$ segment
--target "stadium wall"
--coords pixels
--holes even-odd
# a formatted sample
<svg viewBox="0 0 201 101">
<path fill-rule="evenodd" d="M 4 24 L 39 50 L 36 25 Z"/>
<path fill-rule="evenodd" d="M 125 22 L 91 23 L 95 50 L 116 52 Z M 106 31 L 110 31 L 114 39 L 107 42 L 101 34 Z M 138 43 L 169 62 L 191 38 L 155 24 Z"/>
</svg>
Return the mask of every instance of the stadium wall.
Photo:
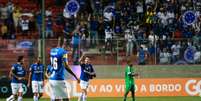
<svg viewBox="0 0 201 101">
<path fill-rule="evenodd" d="M 136 79 L 136 83 L 135 88 L 136 96 L 143 97 L 147 96 L 145 97 L 162 96 L 201 96 L 201 78 L 163 78 L 159 79 L 157 78 L 153 78 L 151 79 Z M 125 87 L 123 79 L 95 79 L 97 80 L 92 80 L 88 89 L 88 97 L 122 97 L 124 94 Z M 76 81 L 73 81 L 71 80 L 66 82 L 69 91 L 67 91 L 71 96 L 72 97 L 76 97 L 80 95 L 81 90 L 79 86 Z M 51 92 L 51 89 L 48 82 L 46 82 L 45 90 L 46 92 L 43 97 L 48 97 L 50 92 Z"/>
</svg>

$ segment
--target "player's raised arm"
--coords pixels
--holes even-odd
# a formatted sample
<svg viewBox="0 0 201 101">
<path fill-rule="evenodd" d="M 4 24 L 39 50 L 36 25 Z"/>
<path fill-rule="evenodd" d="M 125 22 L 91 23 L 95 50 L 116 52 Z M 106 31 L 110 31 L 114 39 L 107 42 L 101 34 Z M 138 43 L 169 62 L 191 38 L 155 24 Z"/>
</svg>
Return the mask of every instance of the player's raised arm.
<svg viewBox="0 0 201 101">
<path fill-rule="evenodd" d="M 78 78 L 75 74 L 71 69 L 69 65 L 68 66 L 68 61 L 67 60 L 68 54 L 66 52 L 63 56 L 65 69 L 72 75 L 75 77 L 79 84 L 79 79 Z"/>
<path fill-rule="evenodd" d="M 83 62 L 84 60 L 83 61 L 84 58 L 84 52 L 81 57 L 79 59 L 79 63 L 81 64 L 85 63 Z"/>
</svg>

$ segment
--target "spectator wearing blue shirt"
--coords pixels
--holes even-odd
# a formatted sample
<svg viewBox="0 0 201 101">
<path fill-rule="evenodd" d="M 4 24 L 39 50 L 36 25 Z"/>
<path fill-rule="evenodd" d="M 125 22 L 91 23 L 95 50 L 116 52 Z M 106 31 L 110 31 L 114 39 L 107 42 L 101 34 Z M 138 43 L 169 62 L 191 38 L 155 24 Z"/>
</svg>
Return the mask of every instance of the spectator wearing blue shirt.
<svg viewBox="0 0 201 101">
<path fill-rule="evenodd" d="M 89 80 L 94 78 L 95 76 L 96 78 L 96 74 L 92 65 L 91 63 L 90 65 L 90 59 L 89 57 L 85 57 L 84 59 L 84 53 L 79 60 L 81 69 L 80 81 L 80 85 L 82 92 L 81 96 L 79 97 L 78 101 L 86 101 L 87 93 L 87 89 L 89 85 Z"/>
<path fill-rule="evenodd" d="M 145 51 L 144 51 L 143 47 L 140 46 L 140 47 L 137 54 L 138 58 L 138 64 L 141 65 L 145 65 L 146 55 Z"/>
<path fill-rule="evenodd" d="M 79 47 L 81 39 L 80 41 L 80 35 L 79 28 L 76 28 L 74 32 L 73 33 L 72 40 L 71 41 L 73 49 L 72 56 L 74 62 L 76 62 L 77 58 L 79 55 Z"/>
<path fill-rule="evenodd" d="M 98 41 L 98 31 L 97 33 L 98 28 L 99 24 L 98 26 L 99 23 L 96 18 L 96 16 L 92 15 L 92 18 L 91 15 L 89 15 L 89 20 L 88 18 L 90 29 L 90 43 L 93 48 L 97 43 Z"/>
<path fill-rule="evenodd" d="M 36 17 L 36 21 L 38 32 L 40 36 L 41 39 L 42 35 L 42 16 L 40 12 L 37 12 Z"/>
<path fill-rule="evenodd" d="M 54 35 L 52 27 L 53 27 L 53 23 L 51 17 L 48 17 L 46 20 L 46 38 L 51 37 L 51 39 Z"/>
</svg>

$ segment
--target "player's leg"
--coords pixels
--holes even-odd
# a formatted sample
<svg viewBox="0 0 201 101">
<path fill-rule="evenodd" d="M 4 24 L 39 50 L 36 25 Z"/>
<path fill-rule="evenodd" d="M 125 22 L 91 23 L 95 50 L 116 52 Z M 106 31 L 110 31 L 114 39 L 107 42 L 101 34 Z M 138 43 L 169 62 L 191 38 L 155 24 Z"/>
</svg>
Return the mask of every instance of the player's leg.
<svg viewBox="0 0 201 101">
<path fill-rule="evenodd" d="M 124 101 L 126 101 L 128 93 L 129 93 L 129 89 L 128 91 L 127 89 L 124 95 Z"/>
<path fill-rule="evenodd" d="M 55 101 L 61 101 L 59 100 L 63 101 L 62 100 L 68 101 L 68 97 L 69 99 L 68 94 L 66 84 L 64 80 L 50 80 L 50 83 L 52 91 L 51 97 L 52 95 L 51 99 Z"/>
<path fill-rule="evenodd" d="M 87 95 L 87 89 L 89 84 L 90 83 L 82 80 L 80 82 L 80 86 L 82 90 L 81 96 L 79 97 L 78 101 L 86 101 Z"/>
<path fill-rule="evenodd" d="M 126 101 L 127 97 L 128 94 L 131 88 L 131 86 L 130 85 L 126 85 L 126 90 L 124 94 L 124 101 Z"/>
<path fill-rule="evenodd" d="M 33 94 L 33 99 L 34 101 L 38 101 L 38 95 L 39 87 L 37 86 L 39 86 L 37 81 L 32 81 L 32 91 L 34 95 Z"/>
<path fill-rule="evenodd" d="M 8 101 L 15 101 L 17 99 L 17 95 L 18 91 L 19 88 L 17 83 L 11 83 L 12 95 L 5 100 Z"/>
<path fill-rule="evenodd" d="M 23 84 L 21 83 L 19 83 L 18 86 L 19 86 L 18 95 L 18 101 L 22 101 L 23 93 L 23 86 L 22 88 Z"/>
<path fill-rule="evenodd" d="M 131 87 L 131 92 L 133 101 L 135 101 L 135 88 L 133 84 Z"/>
<path fill-rule="evenodd" d="M 39 92 L 38 96 L 38 99 L 40 99 L 43 95 L 44 88 L 43 90 L 44 86 L 43 81 L 39 81 L 38 83 L 39 85 L 39 89 L 38 94 Z"/>
<path fill-rule="evenodd" d="M 82 89 L 83 95 L 83 101 L 86 101 L 87 95 L 87 89 Z"/>
</svg>

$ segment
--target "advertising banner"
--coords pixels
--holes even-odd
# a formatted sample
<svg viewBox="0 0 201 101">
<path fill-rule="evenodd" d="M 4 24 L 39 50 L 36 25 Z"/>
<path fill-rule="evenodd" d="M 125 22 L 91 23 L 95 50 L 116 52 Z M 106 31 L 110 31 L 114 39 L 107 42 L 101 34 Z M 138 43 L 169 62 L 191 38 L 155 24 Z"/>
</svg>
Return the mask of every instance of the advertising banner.
<svg viewBox="0 0 201 101">
<path fill-rule="evenodd" d="M 201 78 L 160 78 L 162 79 L 155 78 L 157 79 L 151 78 L 153 79 L 136 79 L 135 89 L 136 95 L 137 96 L 201 96 Z M 121 97 L 124 95 L 125 87 L 124 83 L 124 79 L 95 79 L 90 81 L 90 84 L 88 88 L 88 97 Z M 70 80 L 72 81 L 67 81 L 66 84 L 68 87 L 67 94 L 71 95 L 71 97 L 76 97 L 80 95 L 81 94 L 81 90 L 79 85 L 78 85 L 76 81 L 74 81 Z M 48 80 L 45 85 L 45 92 L 44 97 L 48 97 L 50 95 L 51 89 L 50 84 L 49 86 Z"/>
</svg>

